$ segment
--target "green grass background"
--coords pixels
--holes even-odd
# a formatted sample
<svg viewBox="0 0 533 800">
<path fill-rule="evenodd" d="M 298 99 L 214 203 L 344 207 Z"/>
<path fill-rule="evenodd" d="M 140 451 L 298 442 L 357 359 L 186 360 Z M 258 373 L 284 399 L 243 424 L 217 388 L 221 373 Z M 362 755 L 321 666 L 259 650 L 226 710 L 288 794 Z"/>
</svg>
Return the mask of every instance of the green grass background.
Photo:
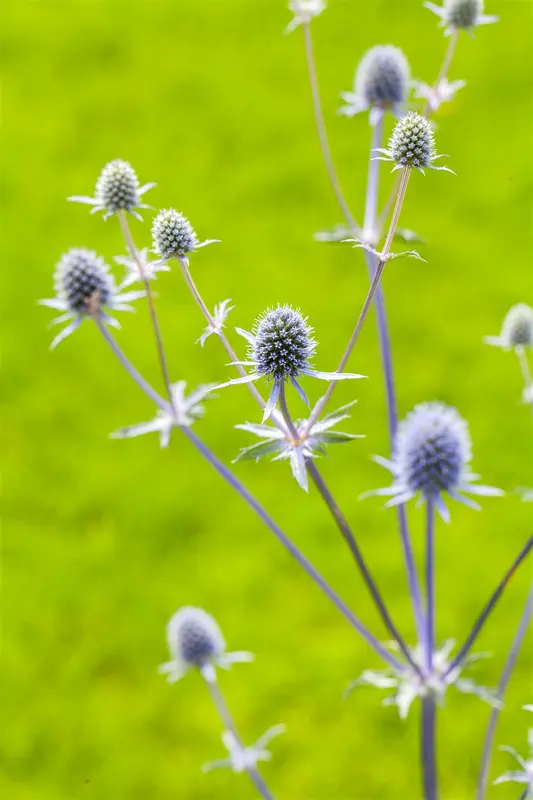
<svg viewBox="0 0 533 800">
<path fill-rule="evenodd" d="M 281 35 L 290 15 L 278 0 L 199 0 L 18 2 L 3 10 L 2 220 L 4 525 L 2 794 L 16 800 L 244 800 L 254 795 L 246 779 L 221 771 L 202 777 L 200 764 L 221 755 L 220 726 L 197 674 L 172 687 L 155 670 L 167 658 L 164 624 L 181 604 L 197 604 L 216 614 L 231 648 L 252 650 L 258 659 L 221 676 L 222 686 L 247 743 L 278 721 L 288 726 L 263 771 L 277 798 L 296 800 L 381 800 L 419 797 L 417 711 L 403 724 L 375 690 L 361 689 L 343 702 L 345 684 L 378 660 L 246 507 L 178 434 L 163 452 L 154 436 L 119 443 L 106 437 L 119 426 L 151 417 L 152 406 L 122 372 L 90 323 L 49 354 L 48 310 L 36 307 L 36 298 L 51 296 L 54 264 L 68 246 L 87 246 L 110 258 L 124 251 L 116 219 L 104 223 L 64 197 L 91 193 L 100 168 L 113 157 L 131 160 L 142 182 L 158 181 L 148 198 L 155 208 L 174 206 L 187 212 L 202 237 L 223 240 L 192 258 L 192 269 L 209 305 L 231 296 L 236 306 L 230 322 L 247 328 L 262 309 L 279 301 L 301 306 L 317 329 L 317 368 L 334 369 L 367 289 L 362 253 L 313 241 L 312 232 L 340 221 L 321 163 L 312 116 L 301 34 Z M 438 638 L 464 638 L 480 607 L 531 530 L 531 510 L 512 490 L 532 483 L 531 419 L 519 400 L 522 383 L 514 357 L 484 346 L 482 336 L 496 333 L 510 304 L 532 300 L 532 3 L 493 1 L 487 11 L 501 14 L 501 23 L 479 30 L 474 40 L 461 36 L 451 75 L 469 84 L 438 116 L 437 144 L 457 174 L 414 175 L 402 219 L 428 242 L 421 250 L 429 263 L 409 260 L 391 263 L 385 278 L 401 412 L 434 398 L 455 404 L 471 423 L 476 468 L 485 482 L 511 490 L 503 500 L 487 499 L 481 514 L 454 504 L 452 525 L 438 524 Z M 415 76 L 435 79 L 446 41 L 421 2 L 335 0 L 313 27 L 320 79 L 335 160 L 353 211 L 361 217 L 370 133 L 364 116 L 349 121 L 336 115 L 339 91 L 349 89 L 356 62 L 370 45 L 393 42 L 406 50 Z M 379 500 L 358 501 L 358 494 L 387 481 L 369 455 L 387 452 L 384 400 L 374 322 L 369 319 L 350 366 L 370 379 L 337 389 L 337 402 L 359 401 L 348 428 L 367 438 L 332 452 L 320 465 L 357 534 L 402 630 L 412 640 L 412 622 L 393 511 L 382 511 Z M 237 464 L 235 471 L 371 628 L 384 635 L 343 545 L 314 491 L 306 497 L 290 478 L 286 464 Z M 157 282 L 159 308 L 173 377 L 193 384 L 229 378 L 225 355 L 213 338 L 202 351 L 194 342 L 204 326 L 176 269 Z M 476 700 L 450 693 L 438 727 L 443 800 L 472 800 L 488 708 Z M 232 425 L 259 417 L 245 387 L 223 391 L 196 430 L 227 463 L 251 440 Z M 480 683 L 495 684 L 532 577 L 529 566 L 517 576 L 478 644 L 496 655 L 477 669 Z M 496 739 L 525 751 L 527 716 L 519 707 L 533 700 L 531 641 L 521 654 Z M 119 341 L 154 385 L 161 384 L 146 310 L 140 302 L 136 315 L 124 316 Z M 422 555 L 422 515 L 411 511 L 417 554 Z M 150 211 L 144 225 L 132 221 L 137 242 L 149 245 Z M 511 786 L 492 788 L 490 797 L 512 800 L 518 794 Z M 496 754 L 493 775 L 511 766 L 506 754 Z M 383 199 L 393 179 L 384 168 Z M 322 387 L 306 382 L 313 401 Z"/>
</svg>

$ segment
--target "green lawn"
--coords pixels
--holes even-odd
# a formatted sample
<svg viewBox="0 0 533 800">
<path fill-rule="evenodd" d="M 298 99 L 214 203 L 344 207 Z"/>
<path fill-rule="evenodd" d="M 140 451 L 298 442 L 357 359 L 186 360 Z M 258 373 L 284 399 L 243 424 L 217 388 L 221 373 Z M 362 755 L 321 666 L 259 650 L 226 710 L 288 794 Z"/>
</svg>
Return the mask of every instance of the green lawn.
<svg viewBox="0 0 533 800">
<path fill-rule="evenodd" d="M 13 1 L 3 15 L 2 36 L 4 59 L 2 147 L 4 513 L 3 564 L 4 708 L 1 787 L 9 800 L 244 800 L 253 796 L 247 779 L 221 771 L 203 776 L 199 765 L 223 754 L 219 723 L 197 674 L 171 687 L 156 671 L 167 658 L 164 625 L 181 604 L 199 605 L 216 614 L 231 648 L 256 652 L 256 662 L 221 675 L 222 687 L 248 743 L 273 724 L 284 721 L 288 732 L 271 746 L 275 759 L 262 771 L 279 800 L 414 800 L 419 797 L 417 712 L 403 724 L 375 690 L 361 688 L 345 702 L 341 696 L 348 682 L 378 661 L 270 534 L 179 434 L 162 452 L 154 435 L 124 442 L 107 439 L 110 431 L 154 414 L 150 403 L 126 377 L 89 322 L 50 354 L 49 310 L 37 307 L 36 299 L 51 296 L 54 264 L 70 246 L 88 246 L 110 259 L 124 250 L 116 218 L 104 223 L 84 207 L 64 202 L 69 194 L 91 194 L 101 166 L 115 157 L 132 161 L 142 182 L 158 181 L 148 200 L 158 209 L 173 205 L 189 215 L 200 237 L 223 240 L 193 256 L 192 269 L 209 305 L 231 296 L 236 307 L 229 322 L 248 329 L 262 309 L 282 301 L 302 307 L 317 331 L 317 368 L 334 370 L 366 293 L 367 279 L 361 251 L 313 242 L 313 232 L 341 221 L 319 155 L 300 31 L 283 36 L 289 15 L 282 0 Z M 450 76 L 469 83 L 438 115 L 437 144 L 458 176 L 432 172 L 413 178 L 401 222 L 423 235 L 425 259 L 392 262 L 385 279 L 401 413 L 420 401 L 438 399 L 454 404 L 471 423 L 475 468 L 486 483 L 510 490 L 506 499 L 487 499 L 480 514 L 454 503 L 452 525 L 438 524 L 438 638 L 463 638 L 499 578 L 531 531 L 532 506 L 521 503 L 513 488 L 533 484 L 531 418 L 520 400 L 521 381 L 515 357 L 484 346 L 483 335 L 496 333 L 510 304 L 532 301 L 532 5 L 491 0 L 487 12 L 501 14 L 501 22 L 461 38 Z M 447 46 L 433 16 L 416 0 L 334 1 L 313 27 L 325 112 L 342 183 L 356 216 L 362 216 L 369 143 L 367 117 L 348 120 L 336 114 L 340 91 L 350 89 L 357 60 L 372 44 L 393 42 L 407 51 L 414 75 L 434 81 Z M 359 398 L 349 429 L 367 437 L 334 451 L 320 465 L 357 534 L 401 629 L 412 639 L 412 621 L 394 513 L 382 510 L 379 499 L 358 501 L 359 493 L 384 484 L 386 475 L 369 457 L 387 450 L 384 396 L 374 321 L 369 319 L 350 365 L 370 379 L 338 388 L 337 404 Z M 283 463 L 237 463 L 235 471 L 370 627 L 385 636 L 355 570 L 316 492 L 301 493 Z M 157 280 L 158 303 L 173 379 L 186 378 L 191 385 L 230 378 L 226 355 L 212 338 L 203 351 L 194 343 L 204 325 L 176 268 Z M 451 691 L 438 729 L 443 800 L 473 800 L 487 706 Z M 232 425 L 259 417 L 244 386 L 223 391 L 195 429 L 227 464 L 251 439 Z M 495 684 L 528 590 L 532 567 L 518 574 L 478 644 L 496 656 L 477 668 L 480 683 Z M 528 720 L 520 706 L 533 700 L 531 641 L 521 654 L 496 739 L 524 751 Z M 161 388 L 147 311 L 139 302 L 136 315 L 123 315 L 119 340 L 143 373 Z M 423 515 L 410 512 L 417 553 L 422 556 Z M 151 211 L 143 224 L 132 222 L 135 238 L 148 246 Z M 494 800 L 517 800 L 510 784 L 490 790 Z M 493 776 L 511 767 L 507 755 L 496 753 Z M 394 180 L 384 168 L 383 199 Z M 307 380 L 312 401 L 323 387 Z"/>
</svg>

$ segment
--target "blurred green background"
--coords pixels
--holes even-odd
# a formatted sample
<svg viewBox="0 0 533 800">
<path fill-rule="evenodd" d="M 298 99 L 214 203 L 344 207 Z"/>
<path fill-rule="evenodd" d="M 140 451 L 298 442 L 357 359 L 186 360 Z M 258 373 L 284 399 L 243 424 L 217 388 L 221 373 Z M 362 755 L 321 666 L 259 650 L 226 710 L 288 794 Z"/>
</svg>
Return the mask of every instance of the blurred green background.
<svg viewBox="0 0 533 800">
<path fill-rule="evenodd" d="M 273 0 L 204 0 L 17 2 L 5 8 L 1 35 L 4 63 L 2 145 L 4 527 L 4 707 L 1 790 L 16 800 L 197 800 L 253 797 L 247 779 L 221 771 L 202 776 L 200 764 L 223 755 L 219 723 L 197 674 L 171 687 L 156 671 L 166 658 L 165 623 L 182 604 L 200 605 L 216 615 L 231 648 L 256 652 L 256 662 L 221 675 L 223 689 L 247 743 L 277 722 L 288 725 L 263 772 L 277 798 L 288 800 L 377 800 L 419 797 L 418 714 L 401 723 L 377 690 L 361 689 L 343 702 L 344 686 L 377 659 L 241 501 L 179 436 L 162 452 L 155 436 L 111 442 L 107 435 L 121 425 L 151 418 L 152 406 L 121 370 L 90 323 L 50 354 L 49 310 L 36 307 L 37 297 L 51 297 L 54 264 L 68 246 L 89 246 L 108 258 L 124 251 L 117 220 L 90 216 L 86 207 L 65 203 L 68 194 L 91 194 L 101 166 L 115 157 L 132 161 L 142 182 L 158 181 L 148 197 L 155 208 L 174 206 L 188 214 L 201 237 L 223 240 L 192 258 L 193 273 L 209 305 L 231 296 L 236 306 L 230 322 L 248 329 L 257 313 L 279 301 L 301 306 L 317 330 L 317 368 L 334 370 L 367 288 L 361 251 L 313 242 L 313 232 L 341 221 L 325 176 L 314 129 L 301 32 L 282 35 L 290 18 L 284 2 Z M 434 172 L 412 180 L 401 222 L 424 236 L 427 262 L 394 261 L 385 277 L 401 414 L 421 400 L 440 399 L 455 405 L 470 422 L 477 469 L 485 482 L 511 490 L 506 499 L 487 499 L 480 514 L 454 503 L 452 525 L 438 524 L 438 638 L 463 638 L 491 590 L 531 531 L 531 506 L 521 503 L 513 488 L 532 484 L 532 422 L 520 400 L 521 381 L 515 357 L 484 346 L 482 336 L 496 333 L 510 304 L 532 300 L 532 4 L 494 1 L 486 11 L 500 14 L 502 22 L 461 38 L 450 75 L 469 84 L 438 116 L 437 145 L 458 177 Z M 332 2 L 313 28 L 325 112 L 342 184 L 357 217 L 361 218 L 369 147 L 368 119 L 338 117 L 339 91 L 349 89 L 358 59 L 375 42 L 404 47 L 416 76 L 434 81 L 447 45 L 434 17 L 417 1 Z M 319 465 L 355 529 L 400 627 L 411 640 L 413 627 L 394 515 L 377 500 L 357 501 L 360 492 L 385 484 L 386 476 L 369 455 L 388 451 L 383 390 L 373 317 L 366 326 L 350 366 L 371 379 L 337 389 L 337 404 L 359 398 L 349 429 L 367 438 L 335 450 Z M 283 464 L 237 464 L 235 471 L 372 629 L 384 635 L 343 544 L 315 493 L 304 496 Z M 186 378 L 192 386 L 232 375 L 217 341 L 194 345 L 204 325 L 176 269 L 157 280 L 158 301 L 173 379 Z M 472 800 L 488 709 L 479 700 L 450 692 L 438 731 L 443 799 Z M 228 464 L 251 439 L 231 426 L 259 416 L 244 386 L 222 392 L 196 430 Z M 533 573 L 527 566 L 514 581 L 478 644 L 496 655 L 476 670 L 480 683 L 495 685 Z M 520 705 L 533 701 L 531 642 L 527 643 L 514 676 L 496 740 L 525 751 L 528 719 Z M 146 310 L 139 302 L 136 315 L 123 315 L 119 340 L 139 367 L 159 388 L 160 378 Z M 138 244 L 149 245 L 150 211 L 143 224 L 131 223 Z M 422 552 L 422 516 L 413 510 L 410 515 L 418 555 Z M 493 777 L 511 766 L 507 755 L 495 754 Z M 510 785 L 491 789 L 493 798 L 517 798 Z M 315 401 L 322 386 L 308 380 L 306 388 Z M 383 200 L 393 178 L 383 169 Z M 294 395 L 294 412 L 305 411 Z"/>
</svg>

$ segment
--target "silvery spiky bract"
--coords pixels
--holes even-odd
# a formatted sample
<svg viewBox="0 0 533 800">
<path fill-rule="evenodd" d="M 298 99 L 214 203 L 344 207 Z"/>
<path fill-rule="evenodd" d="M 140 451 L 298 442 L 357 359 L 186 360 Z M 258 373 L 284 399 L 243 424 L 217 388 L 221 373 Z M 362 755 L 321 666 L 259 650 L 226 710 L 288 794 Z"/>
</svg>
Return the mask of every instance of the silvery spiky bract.
<svg viewBox="0 0 533 800">
<path fill-rule="evenodd" d="M 308 477 L 305 465 L 306 458 L 315 458 L 320 455 L 324 455 L 326 446 L 330 444 L 345 443 L 365 436 L 332 430 L 332 428 L 350 416 L 346 411 L 354 405 L 356 401 L 346 405 L 327 415 L 321 420 L 313 423 L 308 430 L 308 420 L 299 420 L 294 423 L 300 438 L 297 442 L 283 429 L 269 425 L 261 425 L 249 423 L 234 426 L 258 437 L 261 441 L 243 449 L 235 460 L 258 460 L 266 456 L 273 456 L 273 461 L 289 460 L 293 476 L 304 491 L 308 491 Z"/>
<path fill-rule="evenodd" d="M 83 248 L 72 248 L 62 256 L 56 267 L 54 278 L 54 286 L 57 298 L 40 300 L 39 304 L 66 312 L 51 323 L 71 322 L 52 340 L 51 349 L 75 330 L 87 316 L 98 315 L 109 324 L 119 327 L 119 323 L 105 312 L 104 308 L 116 310 L 134 310 L 126 303 L 143 296 L 144 292 L 131 292 L 118 295 L 114 280 L 105 261 L 94 252 Z"/>
<path fill-rule="evenodd" d="M 373 109 L 381 112 L 387 109 L 391 110 L 396 114 L 400 114 L 405 103 L 409 86 L 410 70 L 408 62 L 402 50 L 391 45 L 374 46 L 363 56 L 356 71 L 353 92 L 342 93 L 341 96 L 347 104 L 340 109 L 340 113 L 350 117 L 362 111 Z"/>
<path fill-rule="evenodd" d="M 113 260 L 118 264 L 126 268 L 126 274 L 120 285 L 120 290 L 135 283 L 156 280 L 158 271 L 171 271 L 168 266 L 158 261 L 150 261 L 148 257 L 148 248 L 144 248 L 136 252 L 136 257 L 128 256 L 116 256 Z"/>
<path fill-rule="evenodd" d="M 231 299 L 229 298 L 214 306 L 214 314 L 212 316 L 212 324 L 207 325 L 196 343 L 198 343 L 203 347 L 209 337 L 214 334 L 220 336 L 222 330 L 224 329 L 227 318 L 229 314 L 234 308 L 234 306 L 230 305 Z"/>
<path fill-rule="evenodd" d="M 381 671 L 367 670 L 356 680 L 351 683 L 346 690 L 347 695 L 357 687 L 363 685 L 371 686 L 381 689 L 392 689 L 395 693 L 382 701 L 384 706 L 396 705 L 401 718 L 405 719 L 408 715 L 411 705 L 417 698 L 432 697 L 437 703 L 442 704 L 449 687 L 453 686 L 462 693 L 475 695 L 497 708 L 500 704 L 495 692 L 479 685 L 470 679 L 460 676 L 464 669 L 480 659 L 485 658 L 487 654 L 476 654 L 465 657 L 461 665 L 450 670 L 451 662 L 449 656 L 455 645 L 454 640 L 448 640 L 440 650 L 434 650 L 432 672 L 428 675 L 424 668 L 425 658 L 422 647 L 418 646 L 410 650 L 414 663 L 418 666 L 420 671 L 416 671 L 411 665 L 407 665 L 398 670 L 391 668 Z M 395 643 L 388 646 L 397 650 Z"/>
<path fill-rule="evenodd" d="M 376 152 L 383 153 L 379 160 L 392 161 L 396 164 L 394 169 L 415 168 L 423 173 L 425 168 L 440 170 L 451 172 L 448 167 L 436 167 L 433 162 L 442 156 L 436 154 L 435 140 L 432 125 L 426 117 L 415 112 L 409 112 L 396 123 L 387 149 L 377 148 Z"/>
<path fill-rule="evenodd" d="M 174 682 L 180 679 L 190 668 L 199 668 L 207 679 L 211 678 L 213 666 L 219 666 L 225 668 L 236 662 L 248 662 L 254 659 L 252 654 L 244 652 L 227 653 L 224 639 L 217 623 L 213 617 L 202 609 L 186 606 L 178 610 L 171 618 L 167 626 L 167 640 L 172 660 L 160 666 L 159 670 L 162 674 L 167 674 L 169 682 Z"/>
<path fill-rule="evenodd" d="M 493 336 L 485 337 L 485 342 L 492 345 L 505 349 L 529 347 L 533 347 L 533 308 L 526 304 L 520 303 L 511 308 L 504 319 L 500 335 L 496 337 Z"/>
<path fill-rule="evenodd" d="M 267 761 L 271 760 L 271 753 L 265 749 L 267 744 L 274 738 L 285 732 L 285 725 L 276 725 L 267 730 L 251 747 L 243 747 L 232 732 L 226 730 L 222 735 L 222 741 L 229 754 L 227 758 L 207 763 L 202 768 L 202 772 L 208 772 L 214 769 L 221 768 L 228 768 L 238 774 L 255 767 L 259 761 Z"/>
<path fill-rule="evenodd" d="M 290 0 L 289 5 L 289 10 L 294 14 L 293 18 L 286 29 L 286 34 L 292 31 L 300 25 L 309 23 L 315 17 L 322 13 L 326 6 L 325 0 Z"/>
<path fill-rule="evenodd" d="M 525 785 L 525 791 L 520 796 L 520 800 L 531 800 L 533 797 L 533 728 L 528 731 L 529 757 L 530 758 L 526 759 L 520 756 L 517 751 L 510 747 L 501 747 L 500 749 L 511 754 L 516 761 L 520 765 L 520 770 L 511 770 L 505 773 L 494 781 L 495 784 L 514 782 L 520 784 Z M 524 706 L 524 710 L 533 711 L 533 706 Z"/>
<path fill-rule="evenodd" d="M 449 35 L 453 32 L 462 29 L 469 31 L 476 27 L 483 25 L 490 24 L 498 21 L 498 16 L 488 16 L 484 14 L 484 0 L 444 0 L 443 6 L 439 6 L 432 2 L 425 2 L 424 6 L 437 15 L 441 20 L 440 25 L 446 29 L 446 34 Z"/>
<path fill-rule="evenodd" d="M 415 96 L 426 101 L 429 113 L 434 113 L 443 103 L 451 101 L 455 96 L 458 91 L 466 86 L 466 82 L 463 80 L 450 81 L 446 78 L 442 78 L 435 86 L 426 83 L 422 81 L 414 81 L 413 83 L 415 90 Z"/>
<path fill-rule="evenodd" d="M 118 159 L 108 163 L 103 169 L 97 181 L 94 197 L 80 196 L 70 196 L 68 200 L 93 205 L 92 213 L 104 211 L 104 220 L 119 211 L 126 211 L 142 221 L 142 217 L 134 209 L 151 207 L 141 202 L 142 195 L 157 184 L 151 183 L 140 186 L 135 170 L 128 162 Z"/>
<path fill-rule="evenodd" d="M 186 381 L 181 380 L 171 386 L 172 398 L 172 408 L 167 411 L 158 410 L 155 418 L 149 421 L 124 427 L 111 434 L 111 438 L 131 438 L 153 432 L 159 432 L 161 447 L 167 447 L 170 440 L 171 432 L 173 427 L 189 427 L 204 415 L 204 407 L 200 404 L 214 388 L 214 384 L 200 385 L 188 395 L 185 394 Z"/>
<path fill-rule="evenodd" d="M 354 374 L 321 372 L 312 369 L 310 361 L 314 354 L 316 347 L 312 329 L 300 311 L 286 305 L 278 305 L 275 309 L 268 310 L 257 319 L 253 329 L 253 333 L 237 328 L 237 332 L 247 340 L 249 345 L 248 355 L 250 360 L 235 363 L 254 368 L 251 374 L 221 384 L 218 388 L 239 384 L 248 383 L 264 378 L 272 382 L 272 389 L 264 413 L 263 422 L 271 415 L 278 402 L 281 386 L 285 381 L 290 381 L 302 399 L 308 404 L 307 398 L 297 379 L 302 375 L 305 375 L 328 381 L 359 378 L 364 376 Z"/>
<path fill-rule="evenodd" d="M 478 505 L 460 493 L 465 492 L 478 495 L 499 496 L 503 494 L 500 489 L 474 484 L 478 477 L 469 470 L 472 457 L 471 442 L 467 423 L 454 408 L 438 402 L 417 405 L 400 424 L 395 438 L 392 459 L 374 457 L 378 463 L 390 470 L 394 477 L 392 486 L 366 493 L 366 496 L 374 495 L 391 496 L 386 506 L 402 505 L 419 494 L 421 502 L 432 501 L 444 521 L 449 521 L 449 513 L 443 499 L 445 493 L 454 499 L 478 510 Z"/>
</svg>

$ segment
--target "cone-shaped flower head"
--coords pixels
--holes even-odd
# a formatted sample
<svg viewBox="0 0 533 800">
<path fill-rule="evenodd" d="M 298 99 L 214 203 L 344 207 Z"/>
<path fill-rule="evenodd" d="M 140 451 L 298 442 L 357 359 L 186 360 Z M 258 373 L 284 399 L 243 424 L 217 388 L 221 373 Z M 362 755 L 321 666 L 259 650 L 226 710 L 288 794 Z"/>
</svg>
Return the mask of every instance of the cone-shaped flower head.
<svg viewBox="0 0 533 800">
<path fill-rule="evenodd" d="M 438 6 L 432 2 L 423 3 L 427 8 L 440 17 L 442 26 L 445 26 L 448 34 L 457 30 L 463 29 L 468 31 L 478 26 L 492 23 L 498 21 L 498 17 L 492 16 L 488 16 L 484 14 L 484 0 L 444 0 L 443 6 Z"/>
<path fill-rule="evenodd" d="M 400 425 L 395 440 L 392 461 L 380 458 L 374 459 L 391 471 L 395 478 L 393 486 L 367 493 L 393 496 L 387 505 L 402 504 L 419 494 L 424 502 L 431 500 L 447 522 L 449 515 L 441 494 L 446 493 L 454 499 L 478 509 L 477 505 L 459 493 L 466 492 L 481 495 L 502 495 L 500 490 L 472 483 L 478 477 L 471 473 L 469 465 L 472 457 L 471 443 L 467 423 L 455 409 L 442 403 L 435 402 L 421 404 L 415 407 Z"/>
<path fill-rule="evenodd" d="M 189 220 L 181 213 L 172 208 L 159 211 L 152 224 L 152 234 L 153 250 L 163 261 L 173 257 L 178 258 L 186 258 L 188 254 L 217 240 L 208 240 L 200 242 Z"/>
<path fill-rule="evenodd" d="M 251 374 L 230 381 L 217 387 L 222 388 L 229 385 L 252 382 L 264 377 L 274 382 L 265 411 L 263 422 L 270 416 L 276 405 L 282 384 L 289 380 L 307 404 L 307 398 L 297 380 L 302 374 L 328 381 L 335 381 L 348 378 L 358 378 L 363 376 L 344 373 L 326 373 L 313 370 L 310 362 L 316 348 L 316 342 L 313 336 L 313 330 L 299 310 L 287 305 L 278 305 L 275 309 L 268 310 L 257 319 L 253 329 L 253 333 L 237 328 L 237 332 L 247 340 L 250 346 L 248 352 L 249 360 L 237 364 L 255 368 Z"/>
<path fill-rule="evenodd" d="M 347 105 L 340 109 L 341 113 L 351 116 L 370 108 L 379 110 L 390 109 L 395 113 L 400 113 L 407 97 L 410 75 L 409 65 L 402 50 L 391 45 L 380 45 L 372 48 L 364 55 L 359 64 L 356 72 L 353 92 L 341 94 Z"/>
<path fill-rule="evenodd" d="M 133 292 L 117 295 L 115 283 L 107 265 L 95 252 L 81 248 L 72 248 L 62 256 L 56 267 L 54 283 L 57 298 L 38 301 L 42 304 L 66 312 L 61 316 L 55 319 L 53 324 L 74 319 L 53 341 L 51 347 L 55 347 L 59 342 L 75 330 L 87 315 L 97 314 L 110 324 L 119 325 L 103 311 L 104 307 L 117 310 L 132 310 L 126 303 L 139 297 L 144 296 L 144 292 Z"/>
<path fill-rule="evenodd" d="M 500 335 L 496 337 L 486 337 L 485 341 L 489 344 L 505 349 L 529 347 L 533 347 L 533 308 L 526 304 L 521 303 L 512 307 L 508 312 L 504 320 Z"/>
<path fill-rule="evenodd" d="M 433 163 L 436 159 L 441 157 L 436 154 L 435 139 L 431 124 L 426 117 L 415 112 L 409 112 L 397 122 L 388 145 L 388 149 L 380 149 L 376 151 L 384 154 L 383 160 L 393 161 L 396 165 L 395 169 L 415 168 L 423 172 L 424 168 L 436 169 L 450 171 L 447 167 L 435 167 Z"/>
<path fill-rule="evenodd" d="M 126 211 L 138 218 L 142 219 L 135 209 L 140 208 L 150 208 L 141 202 L 142 195 L 156 184 L 152 183 L 146 184 L 141 187 L 135 171 L 129 162 L 118 159 L 106 164 L 97 180 L 94 198 L 82 196 L 72 196 L 67 199 L 71 201 L 80 202 L 93 205 L 92 213 L 99 211 L 105 211 L 104 219 L 120 211 Z"/>
<path fill-rule="evenodd" d="M 249 661 L 253 659 L 252 654 L 243 652 L 231 653 L 226 653 L 226 645 L 218 624 L 212 616 L 200 608 L 186 606 L 178 610 L 171 618 L 167 626 L 167 640 L 170 652 L 173 660 L 160 666 L 159 671 L 168 675 L 169 682 L 173 682 L 181 678 L 190 668 L 199 668 L 208 678 L 214 665 L 228 667 L 231 663 Z"/>
</svg>

